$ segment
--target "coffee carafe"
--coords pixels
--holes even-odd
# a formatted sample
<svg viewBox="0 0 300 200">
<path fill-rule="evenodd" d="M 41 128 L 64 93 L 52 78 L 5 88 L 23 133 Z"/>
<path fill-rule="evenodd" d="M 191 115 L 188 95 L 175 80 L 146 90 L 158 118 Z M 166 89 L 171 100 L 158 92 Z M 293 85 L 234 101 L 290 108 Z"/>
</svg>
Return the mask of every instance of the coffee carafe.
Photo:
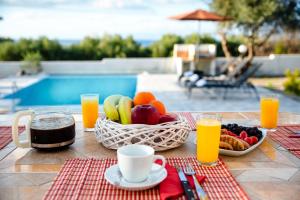
<svg viewBox="0 0 300 200">
<path fill-rule="evenodd" d="M 74 143 L 75 139 L 75 121 L 72 115 L 67 113 L 61 112 L 36 112 L 32 110 L 28 110 L 22 111 L 16 113 L 13 121 L 12 130 L 12 136 L 13 140 L 17 147 L 26 148 L 32 147 L 39 149 L 49 149 L 65 147 L 70 145 Z M 26 125 L 25 133 L 26 135 L 26 140 L 19 140 L 18 128 L 20 119 L 25 116 L 29 116 L 30 118 Z"/>
</svg>

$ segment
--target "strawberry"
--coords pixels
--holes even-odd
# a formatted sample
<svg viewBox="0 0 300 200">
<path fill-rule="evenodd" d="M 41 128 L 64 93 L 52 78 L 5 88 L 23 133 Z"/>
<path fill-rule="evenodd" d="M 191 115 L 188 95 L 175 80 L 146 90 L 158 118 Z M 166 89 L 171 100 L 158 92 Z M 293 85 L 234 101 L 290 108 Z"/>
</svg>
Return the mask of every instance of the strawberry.
<svg viewBox="0 0 300 200">
<path fill-rule="evenodd" d="M 239 137 L 239 136 L 232 132 L 226 129 L 222 129 L 222 134 L 230 135 L 231 136 L 235 137 Z"/>
<path fill-rule="evenodd" d="M 246 131 L 242 131 L 239 135 L 242 139 L 246 139 L 244 138 L 248 137 L 248 135 Z"/>
<path fill-rule="evenodd" d="M 252 136 L 250 137 L 252 141 L 252 144 L 256 144 L 258 142 L 258 138 L 256 136 Z"/>
<path fill-rule="evenodd" d="M 248 137 L 244 138 L 244 140 L 245 141 L 250 145 L 252 145 L 252 138 Z"/>
<path fill-rule="evenodd" d="M 230 131 L 227 131 L 227 133 L 228 135 L 236 137 L 237 135 Z"/>
</svg>

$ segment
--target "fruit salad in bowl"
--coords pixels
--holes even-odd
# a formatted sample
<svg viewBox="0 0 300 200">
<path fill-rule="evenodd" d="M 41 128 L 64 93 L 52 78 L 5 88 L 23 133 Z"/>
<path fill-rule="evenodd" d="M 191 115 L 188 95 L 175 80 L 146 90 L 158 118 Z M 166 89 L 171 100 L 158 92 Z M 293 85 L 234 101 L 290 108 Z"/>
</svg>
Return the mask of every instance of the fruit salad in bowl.
<svg viewBox="0 0 300 200">
<path fill-rule="evenodd" d="M 112 149 L 116 149 L 122 146 L 130 144 L 143 144 L 151 146 L 157 151 L 165 150 L 177 147 L 184 144 L 191 130 L 186 119 L 173 113 L 168 113 L 164 104 L 160 101 L 150 92 L 138 92 L 134 98 L 132 99 L 128 97 L 120 95 L 113 95 L 106 98 L 104 102 L 104 106 L 105 118 L 100 118 L 98 119 L 95 127 L 97 140 L 106 147 Z"/>
</svg>

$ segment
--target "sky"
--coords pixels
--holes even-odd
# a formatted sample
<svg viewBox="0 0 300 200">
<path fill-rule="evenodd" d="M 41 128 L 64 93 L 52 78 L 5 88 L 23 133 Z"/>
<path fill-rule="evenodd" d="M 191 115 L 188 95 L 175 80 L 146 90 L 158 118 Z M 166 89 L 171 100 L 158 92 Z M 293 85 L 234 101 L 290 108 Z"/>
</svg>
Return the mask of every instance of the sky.
<svg viewBox="0 0 300 200">
<path fill-rule="evenodd" d="M 86 36 L 91 36 L 95 37 L 100 36 L 106 33 L 111 34 L 120 34 L 123 36 L 132 35 L 137 39 L 145 39 L 152 40 L 160 38 L 164 33 L 173 33 L 181 35 L 186 35 L 198 31 L 198 23 L 194 21 L 178 21 L 169 19 L 167 17 L 200 8 L 209 10 L 208 0 L 0 0 L 0 15 L 4 18 L 0 22 L 0 36 L 18 39 L 21 37 L 34 38 L 41 36 L 46 36 L 52 39 L 80 39 Z M 218 25 L 214 22 L 201 22 L 200 33 L 209 33 L 216 34 Z"/>
</svg>

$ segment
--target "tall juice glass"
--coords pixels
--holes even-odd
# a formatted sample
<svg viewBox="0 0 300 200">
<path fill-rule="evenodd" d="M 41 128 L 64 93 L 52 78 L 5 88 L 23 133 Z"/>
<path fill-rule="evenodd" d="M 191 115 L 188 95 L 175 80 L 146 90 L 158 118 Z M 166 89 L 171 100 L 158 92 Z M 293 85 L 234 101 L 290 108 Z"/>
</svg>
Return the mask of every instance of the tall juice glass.
<svg viewBox="0 0 300 200">
<path fill-rule="evenodd" d="M 277 95 L 264 95 L 266 96 L 262 96 L 260 100 L 260 113 L 261 127 L 267 129 L 271 130 L 275 130 L 277 126 L 278 120 L 279 104 L 279 100 Z"/>
<path fill-rule="evenodd" d="M 98 116 L 99 106 L 99 95 L 97 94 L 82 94 L 81 97 L 82 115 L 83 119 L 83 123 L 84 131 L 94 131 L 95 124 L 97 120 Z"/>
<path fill-rule="evenodd" d="M 197 120 L 196 124 L 197 128 L 197 160 L 201 163 L 199 164 L 210 166 L 214 166 L 217 164 L 219 151 L 219 147 L 221 131 L 221 118 L 219 115 L 213 114 L 205 114 L 197 116 Z"/>
</svg>

